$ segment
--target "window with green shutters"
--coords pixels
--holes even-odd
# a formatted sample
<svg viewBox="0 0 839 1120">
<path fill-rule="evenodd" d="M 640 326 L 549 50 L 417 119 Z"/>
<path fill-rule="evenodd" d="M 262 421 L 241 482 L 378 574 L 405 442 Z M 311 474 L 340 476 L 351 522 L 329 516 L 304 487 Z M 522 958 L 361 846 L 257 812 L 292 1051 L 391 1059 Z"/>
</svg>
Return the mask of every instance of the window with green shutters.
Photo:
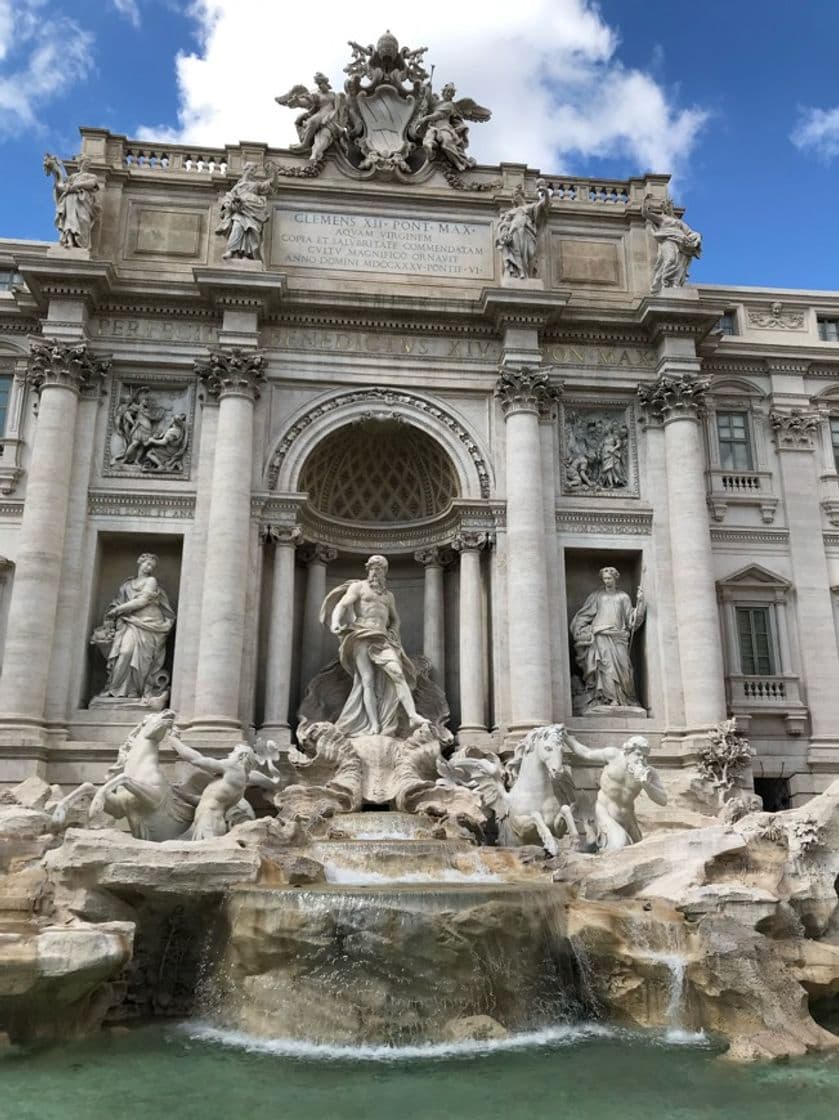
<svg viewBox="0 0 839 1120">
<path fill-rule="evenodd" d="M 768 607 L 737 607 L 736 612 L 741 664 L 741 672 L 746 675 L 774 675 L 776 671 L 772 642 Z"/>
</svg>

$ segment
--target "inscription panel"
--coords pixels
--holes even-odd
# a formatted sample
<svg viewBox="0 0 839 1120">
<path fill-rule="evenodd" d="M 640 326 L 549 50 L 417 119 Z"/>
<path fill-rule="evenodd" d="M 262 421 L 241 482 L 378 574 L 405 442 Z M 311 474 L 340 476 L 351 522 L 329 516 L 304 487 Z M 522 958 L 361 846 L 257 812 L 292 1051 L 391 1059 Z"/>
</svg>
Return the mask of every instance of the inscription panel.
<svg viewBox="0 0 839 1120">
<path fill-rule="evenodd" d="M 274 210 L 271 263 L 280 267 L 298 266 L 334 270 L 349 270 L 412 276 L 448 276 L 467 279 L 491 279 L 494 274 L 494 255 L 491 223 L 419 217 L 408 214 L 377 215 L 359 212 L 277 206 Z"/>
</svg>

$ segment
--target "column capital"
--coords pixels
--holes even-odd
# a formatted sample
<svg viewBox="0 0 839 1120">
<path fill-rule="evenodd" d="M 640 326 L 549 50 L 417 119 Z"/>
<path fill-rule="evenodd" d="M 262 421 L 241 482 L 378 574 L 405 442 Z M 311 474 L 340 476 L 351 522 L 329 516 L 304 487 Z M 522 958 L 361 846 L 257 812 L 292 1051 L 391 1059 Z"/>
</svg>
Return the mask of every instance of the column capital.
<svg viewBox="0 0 839 1120">
<path fill-rule="evenodd" d="M 562 393 L 562 384 L 551 382 L 550 375 L 554 366 L 527 367 L 521 366 L 513 368 L 501 368 L 494 392 L 506 418 L 516 412 L 524 411 L 536 413 L 540 418 L 550 418 Z"/>
<path fill-rule="evenodd" d="M 452 549 L 458 553 L 471 552 L 477 552 L 492 546 L 492 534 L 482 531 L 464 529 L 452 540 L 451 545 Z"/>
<path fill-rule="evenodd" d="M 265 543 L 272 543 L 276 547 L 296 547 L 303 537 L 302 529 L 297 525 L 268 524 L 260 527 L 260 538 Z"/>
<path fill-rule="evenodd" d="M 30 346 L 30 353 L 23 379 L 40 394 L 45 387 L 56 386 L 67 388 L 79 394 L 85 391 L 97 390 L 111 366 L 111 357 L 98 357 L 91 353 L 86 342 L 68 343 L 52 340 L 42 340 L 32 339 Z"/>
<path fill-rule="evenodd" d="M 675 375 L 662 374 L 653 383 L 642 383 L 638 386 L 637 394 L 640 405 L 646 412 L 650 420 L 662 422 L 677 419 L 696 419 L 704 413 L 706 395 L 710 386 L 710 379 L 689 373 Z"/>
<path fill-rule="evenodd" d="M 773 432 L 777 449 L 781 451 L 787 450 L 806 451 L 814 451 L 816 438 L 821 421 L 818 412 L 798 409 L 792 409 L 787 412 L 772 410 L 769 414 L 769 422 Z"/>
<path fill-rule="evenodd" d="M 316 562 L 326 565 L 336 559 L 338 551 L 335 547 L 325 544 L 317 542 L 305 542 L 300 549 L 300 556 L 304 563 L 309 564 Z"/>
<path fill-rule="evenodd" d="M 210 396 L 221 399 L 227 396 L 243 396 L 253 400 L 258 398 L 260 385 L 265 381 L 265 357 L 261 352 L 232 347 L 209 350 L 206 358 L 196 359 L 194 365 L 195 373 L 204 384 Z"/>
<path fill-rule="evenodd" d="M 437 567 L 444 568 L 450 563 L 452 558 L 449 548 L 442 546 L 432 546 L 426 548 L 415 550 L 414 555 L 415 561 L 425 567 Z"/>
</svg>

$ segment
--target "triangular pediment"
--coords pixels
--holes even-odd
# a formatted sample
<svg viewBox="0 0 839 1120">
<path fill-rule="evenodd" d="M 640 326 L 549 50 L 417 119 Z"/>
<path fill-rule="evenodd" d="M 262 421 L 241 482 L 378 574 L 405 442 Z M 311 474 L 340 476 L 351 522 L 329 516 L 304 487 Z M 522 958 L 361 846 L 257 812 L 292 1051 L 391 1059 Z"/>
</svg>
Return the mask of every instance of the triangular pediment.
<svg viewBox="0 0 839 1120">
<path fill-rule="evenodd" d="M 789 589 L 792 585 L 790 580 L 758 564 L 750 564 L 717 581 L 720 588 L 752 588 L 759 587 L 765 589 L 774 588 Z"/>
</svg>

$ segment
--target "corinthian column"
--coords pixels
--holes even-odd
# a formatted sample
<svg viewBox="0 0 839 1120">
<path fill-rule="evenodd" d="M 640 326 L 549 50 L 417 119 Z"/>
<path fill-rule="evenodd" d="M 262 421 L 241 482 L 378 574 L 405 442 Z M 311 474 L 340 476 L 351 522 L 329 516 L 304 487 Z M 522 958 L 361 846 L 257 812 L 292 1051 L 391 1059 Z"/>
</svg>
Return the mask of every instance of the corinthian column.
<svg viewBox="0 0 839 1120">
<path fill-rule="evenodd" d="M 194 731 L 238 733 L 240 729 L 240 691 L 249 555 L 250 510 L 253 460 L 253 413 L 260 383 L 264 380 L 264 359 L 260 353 L 233 348 L 211 351 L 208 358 L 196 361 L 195 368 L 209 395 L 220 402 L 213 464 L 211 501 L 209 514 L 196 678 Z"/>
<path fill-rule="evenodd" d="M 726 713 L 724 675 L 713 562 L 706 500 L 705 453 L 700 422 L 709 381 L 689 369 L 684 372 L 663 372 L 654 383 L 639 386 L 638 394 L 641 404 L 664 428 L 667 498 L 672 566 L 678 585 L 674 603 L 680 655 L 685 722 L 689 731 L 701 730 L 723 719 Z M 682 357 L 680 364 L 686 366 L 688 361 Z"/>
<path fill-rule="evenodd" d="M 430 663 L 434 676 L 439 684 L 444 688 L 445 676 L 445 628 L 443 576 L 447 558 L 446 552 L 437 546 L 416 551 L 414 555 L 415 560 L 424 566 L 423 653 Z"/>
<path fill-rule="evenodd" d="M 265 675 L 265 706 L 263 730 L 274 737 L 288 738 L 294 614 L 294 590 L 296 547 L 302 535 L 300 527 L 271 525 L 265 530 L 264 539 L 274 545 L 274 560 Z"/>
<path fill-rule="evenodd" d="M 110 360 L 93 357 L 84 343 L 72 344 L 33 341 L 25 380 L 39 393 L 38 415 L 29 469 L 9 615 L 3 670 L 0 679 L 0 717 L 5 722 L 37 728 L 43 719 L 64 545 L 78 401 L 81 390 L 98 385 L 110 365 Z"/>
<path fill-rule="evenodd" d="M 479 733 L 487 731 L 486 718 L 485 643 L 484 636 L 481 572 L 481 552 L 488 544 L 488 534 L 476 531 L 462 531 L 452 543 L 452 547 L 460 556 L 459 632 L 460 678 L 460 698 L 461 714 L 459 734 L 462 746 L 464 733 Z"/>
<path fill-rule="evenodd" d="M 522 367 L 502 370 L 495 391 L 506 421 L 506 463 L 508 560 L 507 579 L 511 730 L 514 734 L 552 720 L 551 669 L 544 503 L 539 423 L 540 415 L 553 408 L 560 392 L 544 369 Z"/>
<path fill-rule="evenodd" d="M 337 549 L 321 543 L 305 545 L 301 551 L 301 556 L 308 566 L 304 609 L 303 632 L 303 648 L 301 664 L 301 692 L 305 692 L 306 687 L 323 666 L 323 639 L 324 629 L 319 619 L 320 609 L 326 594 L 326 569 L 328 564 L 337 557 Z"/>
</svg>

